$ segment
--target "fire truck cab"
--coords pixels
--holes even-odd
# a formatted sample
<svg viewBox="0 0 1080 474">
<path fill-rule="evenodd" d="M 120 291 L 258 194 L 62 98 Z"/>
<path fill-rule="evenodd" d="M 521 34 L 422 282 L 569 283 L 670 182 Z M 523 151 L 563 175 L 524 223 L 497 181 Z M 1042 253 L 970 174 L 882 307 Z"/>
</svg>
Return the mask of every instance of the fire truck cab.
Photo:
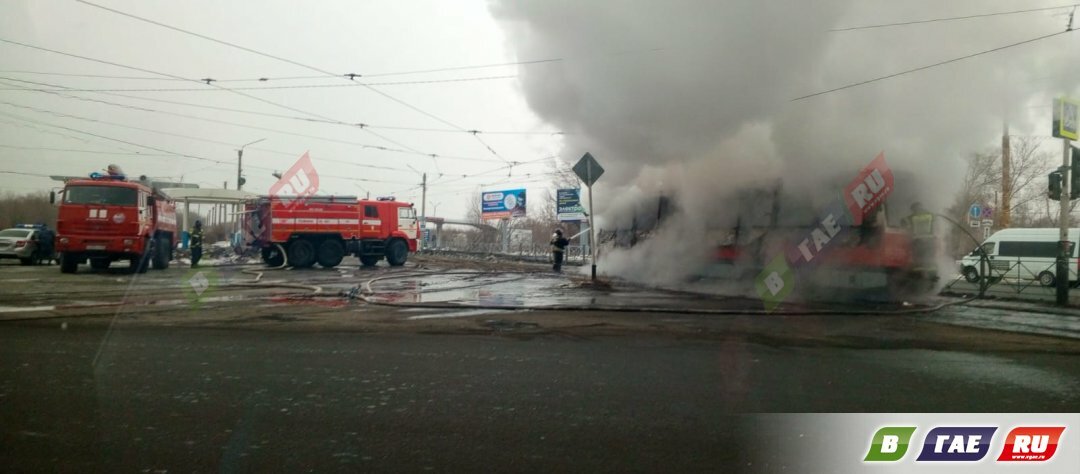
<svg viewBox="0 0 1080 474">
<path fill-rule="evenodd" d="M 92 173 L 88 179 L 68 179 L 61 194 L 56 230 L 55 249 L 60 254 L 61 272 L 75 273 L 79 264 L 87 262 L 95 269 L 107 269 L 113 261 L 128 259 L 133 270 L 139 273 L 145 272 L 150 265 L 155 269 L 166 269 L 171 259 L 177 232 L 177 224 L 174 203 L 151 187 L 147 182 L 129 181 L 121 174 L 106 174 Z"/>
<path fill-rule="evenodd" d="M 345 255 L 356 255 L 364 266 L 373 266 L 384 257 L 391 266 L 401 266 L 406 262 L 409 252 L 416 252 L 419 227 L 415 210 L 412 204 L 385 198 L 374 200 L 359 200 L 353 196 L 319 196 L 296 199 L 276 197 L 259 197 L 246 206 L 247 237 L 250 244 L 260 248 L 264 262 L 272 266 L 287 264 L 297 268 L 311 267 L 316 263 L 325 268 L 337 267 Z"/>
</svg>

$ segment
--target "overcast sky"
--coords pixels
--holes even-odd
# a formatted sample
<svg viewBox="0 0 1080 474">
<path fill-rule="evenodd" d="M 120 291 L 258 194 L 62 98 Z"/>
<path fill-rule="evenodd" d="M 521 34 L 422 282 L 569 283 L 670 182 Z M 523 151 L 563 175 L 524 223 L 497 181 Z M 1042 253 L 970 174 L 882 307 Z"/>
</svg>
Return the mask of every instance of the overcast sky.
<svg viewBox="0 0 1080 474">
<path fill-rule="evenodd" d="M 883 149 L 894 167 L 917 173 L 921 187 L 935 190 L 933 205 L 949 202 L 948 185 L 959 178 L 966 155 L 998 144 L 1002 118 L 1008 116 L 1016 134 L 1047 135 L 1050 97 L 1076 92 L 1076 36 L 1069 34 L 798 102 L 792 98 L 1065 30 L 1067 9 L 847 32 L 829 32 L 833 28 L 1056 6 L 1064 2 L 999 0 L 914 1 L 712 1 L 317 1 L 96 1 L 102 5 L 336 74 L 356 73 L 377 91 L 327 76 L 308 68 L 215 43 L 69 0 L 0 2 L 0 38 L 144 70 L 133 70 L 5 43 L 0 50 L 0 170 L 34 174 L 83 174 L 116 162 L 128 172 L 213 186 L 235 186 L 236 147 L 265 137 L 245 152 L 246 189 L 265 193 L 274 181 L 271 171 L 287 169 L 305 150 L 311 153 L 324 194 L 394 195 L 418 202 L 420 171 L 429 174 L 429 215 L 462 216 L 474 190 L 528 187 L 533 205 L 550 179 L 553 155 L 570 164 L 591 150 L 609 171 L 596 190 L 608 197 L 600 211 L 642 196 L 688 190 L 683 201 L 712 202 L 716 190 L 783 177 L 807 180 L 851 175 Z M 55 186 L 47 178 L 0 174 L 2 189 L 25 193 Z M 558 61 L 418 73 L 414 71 L 546 59 Z M 213 86 L 174 79 L 217 79 Z M 77 89 L 48 93 L 23 89 Z M 138 76 L 142 79 L 80 76 Z M 343 124 L 372 124 L 368 130 Z"/>
<path fill-rule="evenodd" d="M 428 172 L 430 213 L 463 215 L 467 196 L 478 186 L 507 178 L 506 161 L 532 164 L 513 167 L 514 182 L 523 184 L 553 169 L 549 157 L 559 154 L 561 137 L 529 110 L 516 79 L 518 67 L 510 66 L 373 77 L 382 74 L 516 61 L 485 2 L 407 1 L 356 2 L 214 1 L 157 2 L 100 0 L 102 5 L 334 73 L 373 75 L 356 81 L 379 83 L 485 78 L 471 81 L 379 86 L 379 90 L 424 112 L 419 112 L 375 92 L 332 77 L 287 79 L 298 76 L 321 76 L 318 72 L 166 29 L 68 0 L 33 0 L 0 3 L 0 38 L 184 78 L 215 78 L 226 88 L 289 86 L 349 86 L 239 91 L 295 110 L 291 110 L 209 86 L 14 45 L 0 43 L 0 77 L 80 89 L 107 89 L 130 98 L 96 92 L 69 92 L 67 97 L 12 88 L 54 88 L 0 78 L 0 161 L 2 170 L 42 174 L 85 174 L 115 162 L 128 173 L 182 180 L 204 186 L 236 186 L 236 148 L 246 143 L 266 138 L 244 151 L 246 189 L 266 193 L 273 182 L 272 170 L 283 171 L 308 150 L 321 177 L 321 194 L 396 194 L 401 199 L 419 201 L 420 172 Z M 342 122 L 394 127 L 480 130 L 483 143 L 470 134 L 371 128 L 378 136 L 355 127 L 149 101 L 138 97 L 304 118 L 322 117 Z M 47 189 L 56 184 L 46 178 L 1 175 L 0 188 L 18 192 Z M 31 72 L 138 77 L 146 79 L 95 78 Z M 388 152 L 360 145 L 380 146 L 420 153 Z M 191 87 L 200 91 L 133 91 Z M 165 155 L 161 150 L 224 162 Z M 271 81 L 223 82 L 228 79 L 254 79 L 265 77 Z M 74 97 L 155 110 L 137 110 Z M 531 134 L 498 134 L 493 132 L 542 132 Z"/>
</svg>

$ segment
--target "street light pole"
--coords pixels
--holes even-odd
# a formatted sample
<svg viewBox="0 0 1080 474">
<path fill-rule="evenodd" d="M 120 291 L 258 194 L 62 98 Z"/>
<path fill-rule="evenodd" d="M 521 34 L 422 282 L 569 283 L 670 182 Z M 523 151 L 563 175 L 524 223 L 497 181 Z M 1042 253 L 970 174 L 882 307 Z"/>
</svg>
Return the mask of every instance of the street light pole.
<svg viewBox="0 0 1080 474">
<path fill-rule="evenodd" d="M 426 206 L 427 202 L 426 198 L 427 190 L 427 174 L 420 171 L 410 165 L 406 164 L 406 166 L 422 176 L 421 188 L 422 188 L 420 223 L 419 227 L 420 229 L 420 234 L 418 238 L 422 247 L 424 241 L 423 237 L 423 233 L 426 228 Z"/>
<path fill-rule="evenodd" d="M 423 231 L 428 230 L 428 173 L 423 173 L 423 180 L 420 185 L 423 189 L 420 195 L 420 235 L 417 235 L 420 240 L 420 245 L 423 246 Z"/>
<path fill-rule="evenodd" d="M 237 150 L 238 154 L 237 184 L 237 191 L 242 190 L 242 161 L 243 149 L 248 146 L 261 142 L 265 140 L 264 138 L 243 145 Z"/>
</svg>

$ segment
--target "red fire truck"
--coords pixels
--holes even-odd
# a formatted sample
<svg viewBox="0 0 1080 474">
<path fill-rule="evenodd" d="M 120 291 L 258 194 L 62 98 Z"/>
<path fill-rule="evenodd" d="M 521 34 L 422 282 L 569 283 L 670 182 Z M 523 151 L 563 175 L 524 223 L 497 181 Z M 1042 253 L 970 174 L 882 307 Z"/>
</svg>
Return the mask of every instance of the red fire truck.
<svg viewBox="0 0 1080 474">
<path fill-rule="evenodd" d="M 412 204 L 385 198 L 374 200 L 359 200 L 354 196 L 314 196 L 301 199 L 293 199 L 286 197 L 262 197 L 246 204 L 247 237 L 252 245 L 261 248 L 263 261 L 274 267 L 286 263 L 297 268 L 311 267 L 316 263 L 325 268 L 337 266 L 345 255 L 356 255 L 364 266 L 372 266 L 385 257 L 391 266 L 402 266 L 407 259 L 408 253 L 416 251 L 419 226 L 415 210 Z"/>
<path fill-rule="evenodd" d="M 93 269 L 107 269 L 113 261 L 126 259 L 130 261 L 133 270 L 143 274 L 151 264 L 155 269 L 166 269 L 171 259 L 177 232 L 177 223 L 174 203 L 151 187 L 148 182 L 126 180 L 123 174 L 106 174 L 92 173 L 89 179 L 73 179 L 66 181 L 58 214 L 55 248 L 60 255 L 62 273 L 75 273 L 79 264 L 88 261 Z"/>
</svg>

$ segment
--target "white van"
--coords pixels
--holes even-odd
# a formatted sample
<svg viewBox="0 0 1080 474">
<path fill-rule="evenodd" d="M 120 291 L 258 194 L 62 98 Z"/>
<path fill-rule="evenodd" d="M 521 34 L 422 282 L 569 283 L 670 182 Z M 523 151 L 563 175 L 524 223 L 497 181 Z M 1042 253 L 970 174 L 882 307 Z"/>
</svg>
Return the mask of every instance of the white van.
<svg viewBox="0 0 1080 474">
<path fill-rule="evenodd" d="M 966 280 L 973 283 L 979 281 L 982 271 L 986 271 L 989 277 L 993 279 L 1005 278 L 1015 280 L 1038 280 L 1043 286 L 1054 286 L 1056 273 L 1055 264 L 1058 251 L 1059 229 L 1053 228 L 1014 228 L 1000 230 L 983 242 L 982 247 L 989 259 L 989 268 L 983 270 L 980 261 L 980 255 L 977 249 L 959 261 L 960 270 Z M 1080 229 L 1072 228 L 1068 233 L 1071 244 L 1071 254 L 1069 269 L 1070 283 L 1076 282 L 1078 278 L 1077 243 L 1080 238 Z"/>
</svg>

